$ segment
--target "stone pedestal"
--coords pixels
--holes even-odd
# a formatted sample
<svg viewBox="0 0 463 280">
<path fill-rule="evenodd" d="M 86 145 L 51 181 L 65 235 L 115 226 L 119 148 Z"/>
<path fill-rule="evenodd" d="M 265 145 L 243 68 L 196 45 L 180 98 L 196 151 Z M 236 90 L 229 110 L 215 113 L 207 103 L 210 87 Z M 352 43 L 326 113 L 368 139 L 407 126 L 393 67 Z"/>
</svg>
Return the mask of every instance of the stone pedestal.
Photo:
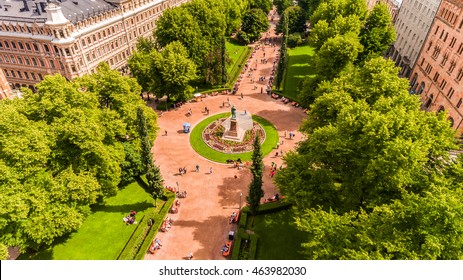
<svg viewBox="0 0 463 280">
<path fill-rule="evenodd" d="M 235 119 L 231 119 L 230 122 L 230 128 L 227 134 L 232 137 L 236 137 L 238 136 L 238 132 L 237 127 L 238 129 L 237 120 Z"/>
</svg>

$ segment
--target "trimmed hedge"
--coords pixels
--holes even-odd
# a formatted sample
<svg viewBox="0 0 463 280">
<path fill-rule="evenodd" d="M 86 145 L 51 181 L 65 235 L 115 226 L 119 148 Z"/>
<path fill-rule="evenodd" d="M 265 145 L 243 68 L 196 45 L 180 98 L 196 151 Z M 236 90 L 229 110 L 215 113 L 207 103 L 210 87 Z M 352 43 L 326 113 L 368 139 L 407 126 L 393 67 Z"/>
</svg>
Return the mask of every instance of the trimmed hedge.
<svg viewBox="0 0 463 280">
<path fill-rule="evenodd" d="M 248 213 L 246 212 L 241 211 L 239 222 L 239 228 L 245 228 L 247 223 L 247 221 Z"/>
<path fill-rule="evenodd" d="M 262 204 L 260 205 L 258 211 L 257 210 L 257 215 L 271 213 L 283 210 L 289 209 L 292 205 L 291 203 L 287 202 L 283 199 L 278 201 Z M 244 213 L 250 213 L 249 206 L 247 206 L 242 209 L 243 214 Z"/>
<path fill-rule="evenodd" d="M 257 248 L 258 238 L 257 234 L 253 234 L 251 235 L 250 236 L 250 242 L 249 259 L 251 260 L 255 260 L 256 255 L 257 251 Z"/>
<path fill-rule="evenodd" d="M 153 217 L 151 217 L 154 221 L 154 223 L 147 234 L 143 242 L 140 246 L 138 251 L 133 259 L 140 260 L 144 259 L 145 255 L 153 241 L 155 236 L 159 230 L 169 210 L 172 206 L 174 202 L 176 197 L 174 193 L 168 191 L 165 196 L 167 200 L 163 206 L 160 210 L 158 214 Z"/>
<path fill-rule="evenodd" d="M 232 69 L 229 74 L 229 79 L 227 82 L 225 87 L 232 88 L 236 82 L 240 74 L 242 69 L 249 57 L 253 48 L 249 47 L 242 53 L 237 62 Z"/>
<path fill-rule="evenodd" d="M 234 243 L 231 255 L 231 260 L 238 260 L 239 258 L 239 254 L 241 246 L 241 238 L 237 236 Z"/>
<path fill-rule="evenodd" d="M 120 253 L 117 259 L 120 260 L 132 260 L 136 253 L 136 252 L 146 236 L 147 230 L 146 226 L 143 226 L 144 219 L 145 215 L 136 223 L 138 223 L 136 228 L 133 232 L 126 244 Z"/>
</svg>

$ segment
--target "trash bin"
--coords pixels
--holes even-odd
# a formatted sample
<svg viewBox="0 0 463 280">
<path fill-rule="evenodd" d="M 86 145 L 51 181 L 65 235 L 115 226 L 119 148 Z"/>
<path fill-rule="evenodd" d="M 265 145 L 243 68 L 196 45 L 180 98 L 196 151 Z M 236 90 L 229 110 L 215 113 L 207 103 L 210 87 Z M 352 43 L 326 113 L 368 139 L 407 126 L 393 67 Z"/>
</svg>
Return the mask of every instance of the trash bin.
<svg viewBox="0 0 463 280">
<path fill-rule="evenodd" d="M 184 123 L 183 125 L 183 129 L 184 133 L 189 133 L 190 131 L 190 126 L 192 126 L 188 123 Z"/>
</svg>

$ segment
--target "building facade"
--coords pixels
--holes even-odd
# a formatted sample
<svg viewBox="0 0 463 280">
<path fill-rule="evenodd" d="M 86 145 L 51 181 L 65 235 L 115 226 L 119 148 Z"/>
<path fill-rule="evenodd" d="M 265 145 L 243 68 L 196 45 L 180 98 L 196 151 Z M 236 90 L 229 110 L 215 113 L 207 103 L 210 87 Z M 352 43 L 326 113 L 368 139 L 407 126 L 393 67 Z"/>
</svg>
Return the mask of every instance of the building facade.
<svg viewBox="0 0 463 280">
<path fill-rule="evenodd" d="M 411 79 L 411 91 L 421 95 L 422 109 L 430 111 L 446 111 L 452 127 L 463 134 L 463 21 L 463 0 L 442 0 L 434 21 L 413 69 Z"/>
<path fill-rule="evenodd" d="M 93 73 L 100 62 L 107 62 L 112 69 L 124 70 L 127 64 L 126 60 L 134 50 L 138 38 L 151 36 L 157 19 L 164 10 L 181 4 L 189 0 L 47 0 L 0 0 L 0 67 L 12 87 L 27 86 L 31 88 L 46 75 L 58 73 L 70 80 L 88 73 Z"/>
<path fill-rule="evenodd" d="M 12 92 L 9 83 L 6 79 L 4 75 L 4 73 L 2 69 L 0 69 L 0 99 L 5 99 L 10 97 Z"/>
<path fill-rule="evenodd" d="M 401 67 L 400 76 L 409 78 L 411 74 L 411 71 L 415 64 L 419 53 L 423 45 L 439 6 L 441 0 L 403 0 L 402 4 L 395 23 L 395 27 L 397 35 L 396 40 L 389 50 L 387 56 L 392 58 L 395 62 L 397 66 Z"/>
</svg>

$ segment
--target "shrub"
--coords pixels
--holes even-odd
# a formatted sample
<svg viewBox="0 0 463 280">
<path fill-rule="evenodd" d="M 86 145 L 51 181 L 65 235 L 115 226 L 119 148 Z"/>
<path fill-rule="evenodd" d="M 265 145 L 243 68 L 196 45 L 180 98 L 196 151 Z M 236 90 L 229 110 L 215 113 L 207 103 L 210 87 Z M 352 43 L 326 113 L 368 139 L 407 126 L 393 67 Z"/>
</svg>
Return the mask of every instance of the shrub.
<svg viewBox="0 0 463 280">
<path fill-rule="evenodd" d="M 299 33 L 293 33 L 288 36 L 288 42 L 287 40 L 288 47 L 292 48 L 297 46 L 301 44 L 302 42 L 301 34 Z"/>
<path fill-rule="evenodd" d="M 256 234 L 252 234 L 251 236 L 250 234 L 250 243 L 249 256 L 249 260 L 254 260 L 256 256 L 257 250 L 258 236 Z"/>
<path fill-rule="evenodd" d="M 248 35 L 243 31 L 239 31 L 236 36 L 237 40 L 243 45 L 246 45 L 250 43 L 250 39 Z"/>
<path fill-rule="evenodd" d="M 247 219 L 248 215 L 247 212 L 243 212 L 243 210 L 240 215 L 239 226 L 239 228 L 245 228 L 247 223 Z"/>
</svg>

